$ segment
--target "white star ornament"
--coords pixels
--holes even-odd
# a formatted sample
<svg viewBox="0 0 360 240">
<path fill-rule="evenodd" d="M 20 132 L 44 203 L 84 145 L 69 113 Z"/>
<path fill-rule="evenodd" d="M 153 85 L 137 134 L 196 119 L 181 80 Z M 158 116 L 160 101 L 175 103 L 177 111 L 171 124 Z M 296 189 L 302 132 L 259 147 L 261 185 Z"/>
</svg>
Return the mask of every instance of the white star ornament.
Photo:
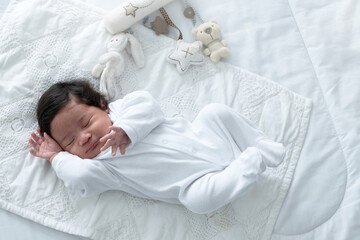
<svg viewBox="0 0 360 240">
<path fill-rule="evenodd" d="M 192 43 L 189 43 L 182 40 L 178 40 L 177 42 L 176 49 L 171 51 L 167 57 L 167 60 L 171 63 L 176 64 L 177 69 L 179 73 L 183 73 L 186 72 L 190 65 L 200 65 L 204 63 L 204 56 L 201 54 L 202 44 L 200 41 L 196 41 Z"/>
</svg>

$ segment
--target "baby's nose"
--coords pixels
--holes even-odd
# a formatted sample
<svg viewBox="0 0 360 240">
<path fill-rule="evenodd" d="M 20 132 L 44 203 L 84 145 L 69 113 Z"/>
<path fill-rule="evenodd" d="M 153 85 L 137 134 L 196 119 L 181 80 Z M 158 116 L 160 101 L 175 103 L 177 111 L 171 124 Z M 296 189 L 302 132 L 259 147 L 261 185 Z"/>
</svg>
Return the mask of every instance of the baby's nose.
<svg viewBox="0 0 360 240">
<path fill-rule="evenodd" d="M 208 28 L 206 28 L 205 31 L 207 34 L 211 34 L 212 30 L 212 28 L 210 27 Z"/>
<path fill-rule="evenodd" d="M 79 144 L 82 146 L 86 144 L 91 138 L 91 134 L 88 132 L 84 132 L 83 134 L 82 132 L 79 140 Z"/>
</svg>

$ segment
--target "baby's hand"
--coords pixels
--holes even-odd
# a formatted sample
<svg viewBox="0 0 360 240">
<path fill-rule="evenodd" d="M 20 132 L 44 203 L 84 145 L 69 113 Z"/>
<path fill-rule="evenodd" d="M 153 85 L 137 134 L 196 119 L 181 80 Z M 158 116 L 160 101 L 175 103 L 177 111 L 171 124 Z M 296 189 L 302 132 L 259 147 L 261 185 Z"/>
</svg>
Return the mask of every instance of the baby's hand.
<svg viewBox="0 0 360 240">
<path fill-rule="evenodd" d="M 119 147 L 120 151 L 121 154 L 124 155 L 126 146 L 129 140 L 129 138 L 124 130 L 119 127 L 112 126 L 108 128 L 110 129 L 108 130 L 114 130 L 106 135 L 100 139 L 100 142 L 106 142 L 105 145 L 99 150 L 103 151 L 112 146 L 112 155 L 115 156 L 116 154 L 117 147 Z"/>
<path fill-rule="evenodd" d="M 58 144 L 58 143 L 45 133 L 43 137 L 40 137 L 33 132 L 31 132 L 31 138 L 29 138 L 29 142 L 33 148 L 30 149 L 30 153 L 35 156 L 49 160 L 50 162 L 51 163 L 54 156 L 61 151 L 63 151 L 61 147 Z M 40 130 L 41 129 L 37 128 L 36 129 L 40 136 L 41 135 Z"/>
</svg>

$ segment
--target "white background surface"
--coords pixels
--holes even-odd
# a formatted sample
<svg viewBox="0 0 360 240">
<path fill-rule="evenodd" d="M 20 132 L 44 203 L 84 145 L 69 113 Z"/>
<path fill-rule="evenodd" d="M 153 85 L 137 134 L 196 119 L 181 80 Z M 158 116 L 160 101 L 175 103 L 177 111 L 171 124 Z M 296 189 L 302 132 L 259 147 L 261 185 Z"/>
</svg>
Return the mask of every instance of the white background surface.
<svg viewBox="0 0 360 240">
<path fill-rule="evenodd" d="M 211 0 L 205 6 L 204 1 L 191 1 L 194 7 L 204 20 L 216 19 L 221 27 L 224 39 L 228 41 L 231 55 L 226 61 L 261 75 L 281 84 L 296 92 L 313 100 L 313 110 L 308 135 L 296 169 L 292 185 L 279 216 L 272 239 L 354 239 L 360 235 L 359 221 L 355 219 L 360 213 L 360 165 L 358 160 L 360 156 L 360 41 L 360 5 L 359 1 L 335 0 L 302 0 L 276 1 L 256 0 L 252 1 L 236 0 L 219 1 Z M 50 229 L 0 209 L 0 239 L 84 239 Z M 182 30 L 185 40 L 194 41 L 191 33 L 192 23 L 182 16 L 183 3 L 177 0 L 166 8 L 174 23 Z M 107 1 L 91 0 L 88 1 L 109 10 L 120 1 Z M 7 1 L 1 0 L 0 7 L 0 15 L 6 7 Z"/>
</svg>

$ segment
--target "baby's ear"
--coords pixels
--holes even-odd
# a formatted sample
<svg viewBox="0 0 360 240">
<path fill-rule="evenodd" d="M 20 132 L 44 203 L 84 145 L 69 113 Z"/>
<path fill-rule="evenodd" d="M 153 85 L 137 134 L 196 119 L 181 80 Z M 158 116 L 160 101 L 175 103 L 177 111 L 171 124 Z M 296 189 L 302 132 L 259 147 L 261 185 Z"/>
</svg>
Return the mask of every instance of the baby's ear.
<svg viewBox="0 0 360 240">
<path fill-rule="evenodd" d="M 103 99 L 101 99 L 100 102 L 100 106 L 102 110 L 108 111 L 109 109 L 105 100 Z"/>
</svg>

